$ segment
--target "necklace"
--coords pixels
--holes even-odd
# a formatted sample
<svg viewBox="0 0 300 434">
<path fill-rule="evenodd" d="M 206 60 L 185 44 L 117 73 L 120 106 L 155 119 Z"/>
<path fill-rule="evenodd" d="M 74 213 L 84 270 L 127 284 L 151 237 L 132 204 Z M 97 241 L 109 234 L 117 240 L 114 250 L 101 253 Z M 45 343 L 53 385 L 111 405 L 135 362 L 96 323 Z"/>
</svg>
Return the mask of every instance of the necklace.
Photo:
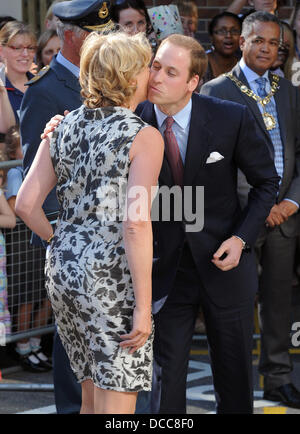
<svg viewBox="0 0 300 434">
<path fill-rule="evenodd" d="M 276 120 L 273 115 L 266 111 L 266 106 L 270 101 L 272 97 L 276 92 L 279 88 L 278 81 L 279 83 L 279 75 L 272 74 L 271 92 L 266 96 L 262 98 L 256 94 L 243 83 L 236 78 L 232 73 L 226 73 L 222 75 L 232 80 L 243 93 L 252 98 L 262 106 L 263 110 L 263 114 L 262 114 L 265 125 L 267 130 L 273 130 L 276 126 Z"/>
</svg>

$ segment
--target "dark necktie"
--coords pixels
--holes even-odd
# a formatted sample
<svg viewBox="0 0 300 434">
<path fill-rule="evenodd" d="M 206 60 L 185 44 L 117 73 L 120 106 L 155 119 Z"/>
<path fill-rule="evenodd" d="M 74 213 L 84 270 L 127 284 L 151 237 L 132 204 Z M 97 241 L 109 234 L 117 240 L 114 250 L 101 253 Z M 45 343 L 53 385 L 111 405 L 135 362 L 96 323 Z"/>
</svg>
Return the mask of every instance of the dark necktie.
<svg viewBox="0 0 300 434">
<path fill-rule="evenodd" d="M 179 185 L 182 186 L 183 182 L 183 175 L 184 169 L 182 159 L 180 153 L 179 147 L 175 136 L 172 130 L 172 126 L 175 120 L 171 117 L 167 117 L 165 123 L 166 121 L 166 128 L 164 132 L 165 146 L 165 150 L 170 167 L 172 172 L 175 185 Z"/>
</svg>

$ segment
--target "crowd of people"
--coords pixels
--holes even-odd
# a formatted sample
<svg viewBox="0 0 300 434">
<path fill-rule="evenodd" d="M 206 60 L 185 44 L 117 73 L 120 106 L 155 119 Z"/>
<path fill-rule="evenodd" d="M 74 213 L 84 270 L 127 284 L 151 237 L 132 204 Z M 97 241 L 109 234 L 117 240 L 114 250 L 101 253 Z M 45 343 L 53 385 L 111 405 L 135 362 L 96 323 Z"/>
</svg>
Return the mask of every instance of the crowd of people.
<svg viewBox="0 0 300 434">
<path fill-rule="evenodd" d="M 227 10 L 212 18 L 208 28 L 212 47 L 205 51 L 197 39 L 198 5 L 192 0 L 177 1 L 148 10 L 142 0 L 85 0 L 55 0 L 45 18 L 45 31 L 37 37 L 28 25 L 11 17 L 2 17 L 0 25 L 0 161 L 22 160 L 22 166 L 0 171 L 0 228 L 14 228 L 18 215 L 32 231 L 31 243 L 44 251 L 47 296 L 43 294 L 40 310 L 34 311 L 35 296 L 32 288 L 29 297 L 20 298 L 17 323 L 11 324 L 7 287 L 10 265 L 6 264 L 5 239 L 0 232 L 0 319 L 9 335 L 12 325 L 21 333 L 37 321 L 46 324 L 52 308 L 57 326 L 53 346 L 53 369 L 57 413 L 185 413 L 188 362 L 193 334 L 201 321 L 208 339 L 218 413 L 253 413 L 252 349 L 254 306 L 258 303 L 261 337 L 259 371 L 264 378 L 264 398 L 300 409 L 300 393 L 291 381 L 292 363 L 289 353 L 292 292 L 299 268 L 300 138 L 300 100 L 293 76 L 300 58 L 300 1 L 296 5 L 289 20 L 281 21 L 277 16 L 278 1 L 234 0 Z M 15 350 L 24 369 L 41 372 L 51 369 L 52 363 L 41 349 L 41 337 L 18 340 Z M 164 220 L 164 202 L 157 203 L 161 188 L 179 188 L 186 215 L 176 218 L 176 197 L 168 206 L 168 220 Z M 197 191 L 204 185 L 204 224 L 193 232 L 191 216 L 198 218 L 200 202 Z M 156 18 L 168 13 L 166 28 L 159 29 Z M 46 216 L 59 211 L 58 223 L 53 227 Z M 159 206 L 159 219 L 151 221 L 151 206 Z M 127 218 L 115 217 L 115 193 L 120 212 Z M 151 191 L 158 185 L 160 189 L 155 199 Z M 139 203 L 136 207 L 136 189 L 140 189 Z M 120 182 L 127 186 L 122 196 Z"/>
</svg>

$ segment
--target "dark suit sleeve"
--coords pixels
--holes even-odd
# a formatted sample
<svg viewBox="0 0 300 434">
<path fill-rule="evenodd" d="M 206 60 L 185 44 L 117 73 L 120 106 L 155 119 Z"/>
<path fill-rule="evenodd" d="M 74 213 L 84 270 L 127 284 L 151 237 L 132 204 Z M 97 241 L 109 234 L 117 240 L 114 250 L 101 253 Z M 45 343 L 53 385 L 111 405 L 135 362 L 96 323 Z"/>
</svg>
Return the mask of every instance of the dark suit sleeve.
<svg viewBox="0 0 300 434">
<path fill-rule="evenodd" d="M 249 184 L 253 186 L 248 197 L 248 203 L 243 212 L 242 217 L 235 226 L 233 233 L 239 236 L 250 245 L 254 245 L 256 239 L 272 207 L 276 201 L 279 183 L 279 179 L 272 159 L 269 152 L 267 145 L 261 136 L 259 135 L 255 126 L 255 121 L 247 108 L 241 106 L 242 114 L 237 142 L 235 149 L 234 159 L 237 166 L 245 175 Z"/>
<path fill-rule="evenodd" d="M 41 141 L 40 135 L 43 131 L 46 124 L 50 119 L 53 116 L 59 112 L 59 108 L 50 90 L 38 85 L 39 84 L 34 84 L 29 87 L 24 96 L 20 111 L 20 126 L 22 145 L 24 157 L 23 163 L 24 171 L 24 175 L 26 176 L 34 159 Z"/>
<path fill-rule="evenodd" d="M 298 88 L 293 87 L 292 89 L 295 94 L 295 105 L 293 111 L 294 118 L 293 119 L 293 125 L 295 129 L 295 142 L 294 144 L 295 148 L 294 153 L 295 151 L 295 163 L 294 176 L 291 183 L 289 188 L 284 197 L 292 200 L 296 202 L 300 205 L 300 92 Z"/>
<path fill-rule="evenodd" d="M 30 86 L 26 92 L 23 99 L 20 112 L 20 124 L 21 138 L 24 158 L 23 159 L 24 177 L 27 174 L 32 164 L 41 141 L 40 135 L 43 131 L 46 124 L 55 114 L 62 114 L 61 110 L 58 105 L 57 99 L 49 87 L 41 86 L 37 83 Z M 56 195 L 55 187 L 49 194 L 46 199 L 43 206 L 45 212 L 47 213 L 57 211 L 59 207 Z"/>
</svg>

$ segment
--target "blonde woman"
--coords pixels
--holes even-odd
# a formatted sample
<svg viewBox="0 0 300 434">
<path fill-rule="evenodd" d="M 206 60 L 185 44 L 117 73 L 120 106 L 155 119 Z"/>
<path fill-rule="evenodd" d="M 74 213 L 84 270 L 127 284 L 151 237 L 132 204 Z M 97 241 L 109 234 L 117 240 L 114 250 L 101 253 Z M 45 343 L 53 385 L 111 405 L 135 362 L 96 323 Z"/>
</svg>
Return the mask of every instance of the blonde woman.
<svg viewBox="0 0 300 434">
<path fill-rule="evenodd" d="M 6 67 L 6 81 L 5 85 L 7 90 L 9 100 L 15 116 L 15 123 L 19 123 L 19 111 L 24 94 L 27 89 L 26 83 L 34 76 L 30 71 L 36 51 L 36 45 L 37 43 L 35 35 L 28 25 L 18 21 L 10 21 L 5 24 L 0 31 L 0 56 L 4 59 Z"/>
<path fill-rule="evenodd" d="M 50 241 L 49 257 L 46 266 L 48 292 L 56 318 L 59 334 L 67 352 L 73 369 L 82 387 L 82 413 L 134 413 L 137 392 L 151 389 L 152 345 L 151 295 L 152 231 L 150 218 L 151 198 L 151 187 L 156 186 L 163 156 L 163 140 L 158 131 L 144 122 L 133 113 L 138 103 L 146 99 L 151 51 L 150 45 L 142 34 L 129 36 L 124 33 L 105 36 L 91 34 L 83 44 L 80 67 L 80 80 L 84 105 L 67 115 L 53 134 L 52 138 L 43 140 L 33 164 L 17 196 L 16 211 L 28 226 L 43 239 Z M 41 206 L 48 193 L 56 185 L 61 211 L 54 235 Z M 125 198 L 120 193 L 127 183 Z"/>
</svg>

